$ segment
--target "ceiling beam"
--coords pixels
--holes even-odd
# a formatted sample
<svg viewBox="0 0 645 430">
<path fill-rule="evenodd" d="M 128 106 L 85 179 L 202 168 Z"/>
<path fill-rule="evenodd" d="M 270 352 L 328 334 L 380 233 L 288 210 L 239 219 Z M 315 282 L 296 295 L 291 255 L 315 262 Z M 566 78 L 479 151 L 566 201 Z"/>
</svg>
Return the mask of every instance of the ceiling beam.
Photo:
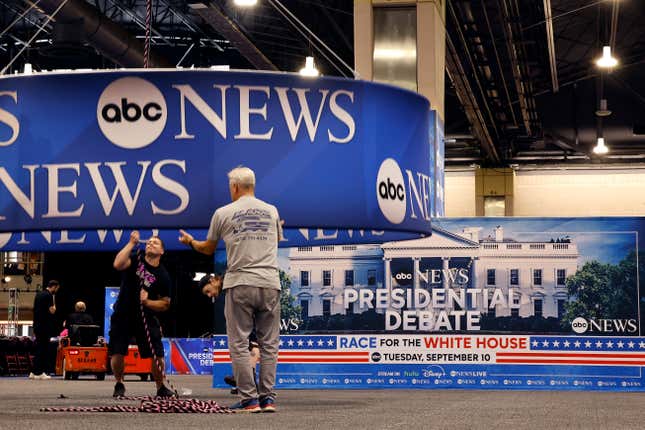
<svg viewBox="0 0 645 430">
<path fill-rule="evenodd" d="M 449 33 L 446 33 L 446 70 L 467 117 L 472 127 L 473 133 L 480 143 L 489 160 L 496 164 L 501 162 L 500 158 L 482 114 L 480 107 L 471 87 L 463 67 L 461 63 L 459 55 L 451 39 Z"/>
<path fill-rule="evenodd" d="M 549 60 L 551 75 L 552 88 L 554 93 L 557 93 L 559 89 L 557 69 L 557 62 L 555 48 L 553 24 L 551 8 L 551 0 L 544 0 L 544 4 L 545 22 L 547 43 L 549 56 Z"/>
<path fill-rule="evenodd" d="M 207 23 L 219 34 L 230 41 L 231 45 L 235 47 L 241 55 L 255 67 L 260 70 L 266 70 L 277 71 L 279 70 L 241 30 L 236 23 L 235 23 L 214 5 L 207 5 L 203 3 L 193 3 L 188 6 Z"/>
</svg>

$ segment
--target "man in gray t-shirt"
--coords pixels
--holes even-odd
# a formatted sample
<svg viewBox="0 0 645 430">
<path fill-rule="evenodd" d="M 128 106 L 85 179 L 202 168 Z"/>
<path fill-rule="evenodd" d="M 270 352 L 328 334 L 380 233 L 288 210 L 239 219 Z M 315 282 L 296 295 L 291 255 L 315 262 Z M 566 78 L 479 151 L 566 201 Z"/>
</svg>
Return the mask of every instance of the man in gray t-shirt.
<svg viewBox="0 0 645 430">
<path fill-rule="evenodd" d="M 275 412 L 275 394 L 274 390 L 279 339 L 280 305 L 280 286 L 277 256 L 278 241 L 282 238 L 281 222 L 276 208 L 255 197 L 255 174 L 250 168 L 238 167 L 228 173 L 232 203 L 217 209 L 213 215 L 207 237 L 204 241 L 195 240 L 191 235 L 180 229 L 180 242 L 192 247 L 195 251 L 209 255 L 213 254 L 220 239 L 225 241 L 227 256 L 227 267 L 223 288 L 227 293 L 225 312 L 230 355 L 241 401 L 230 407 L 236 411 L 249 412 Z M 249 335 L 255 326 L 261 353 L 260 362 L 260 373 L 257 390 L 249 365 Z"/>
</svg>

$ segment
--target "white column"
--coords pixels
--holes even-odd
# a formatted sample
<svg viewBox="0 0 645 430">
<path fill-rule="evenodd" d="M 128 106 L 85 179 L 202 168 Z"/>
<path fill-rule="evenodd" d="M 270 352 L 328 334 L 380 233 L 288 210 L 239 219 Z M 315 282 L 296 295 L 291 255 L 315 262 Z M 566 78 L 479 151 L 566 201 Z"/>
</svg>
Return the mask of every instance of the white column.
<svg viewBox="0 0 645 430">
<path fill-rule="evenodd" d="M 479 258 L 477 257 L 471 257 L 471 264 L 469 276 L 470 276 L 470 284 L 469 288 L 478 288 L 477 283 L 477 271 L 478 267 L 477 263 Z M 480 299 L 479 303 L 475 309 L 479 309 L 482 310 L 483 308 L 483 299 Z"/>
<path fill-rule="evenodd" d="M 418 257 L 413 257 L 413 302 L 412 304 L 413 308 L 416 308 L 416 303 L 414 298 L 415 296 L 414 295 L 416 291 L 420 286 L 419 278 L 419 274 L 420 266 L 419 268 L 420 258 Z"/>
<path fill-rule="evenodd" d="M 448 274 L 450 257 L 442 257 L 442 288 L 444 289 L 448 289 L 449 287 L 449 280 L 447 276 L 446 277 L 447 272 Z"/>
<path fill-rule="evenodd" d="M 391 292 L 392 283 L 391 268 L 391 258 L 384 258 L 385 265 L 384 276 L 384 286 L 388 292 L 388 296 Z"/>
</svg>

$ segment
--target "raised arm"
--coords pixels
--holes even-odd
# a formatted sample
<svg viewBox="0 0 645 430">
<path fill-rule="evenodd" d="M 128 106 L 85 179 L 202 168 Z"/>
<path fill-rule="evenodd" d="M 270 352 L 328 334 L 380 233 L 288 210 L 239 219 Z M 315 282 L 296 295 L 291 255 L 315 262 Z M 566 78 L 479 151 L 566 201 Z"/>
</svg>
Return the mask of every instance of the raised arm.
<svg viewBox="0 0 645 430">
<path fill-rule="evenodd" d="M 113 263 L 113 267 L 118 271 L 122 271 L 130 267 L 131 261 L 130 255 L 134 247 L 138 244 L 139 240 L 139 232 L 135 230 L 131 233 L 130 238 L 128 242 L 119 252 L 116 256 Z"/>
<path fill-rule="evenodd" d="M 213 255 L 216 249 L 217 242 L 210 240 L 198 241 L 191 235 L 183 230 L 179 229 L 180 234 L 179 241 L 184 244 L 191 247 L 194 250 L 203 254 L 208 255 Z"/>
</svg>

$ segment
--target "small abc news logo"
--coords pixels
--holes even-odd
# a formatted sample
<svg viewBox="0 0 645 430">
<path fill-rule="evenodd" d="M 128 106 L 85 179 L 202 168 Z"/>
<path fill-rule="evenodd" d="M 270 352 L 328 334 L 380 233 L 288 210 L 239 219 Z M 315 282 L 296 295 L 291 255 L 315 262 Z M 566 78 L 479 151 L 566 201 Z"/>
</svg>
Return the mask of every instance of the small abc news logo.
<svg viewBox="0 0 645 430">
<path fill-rule="evenodd" d="M 394 224 L 399 224 L 404 220 L 406 213 L 406 192 L 404 180 L 402 172 L 397 162 L 391 158 L 387 158 L 382 163 L 378 171 L 376 185 L 376 191 L 378 204 L 381 211 L 387 220 Z"/>
</svg>

